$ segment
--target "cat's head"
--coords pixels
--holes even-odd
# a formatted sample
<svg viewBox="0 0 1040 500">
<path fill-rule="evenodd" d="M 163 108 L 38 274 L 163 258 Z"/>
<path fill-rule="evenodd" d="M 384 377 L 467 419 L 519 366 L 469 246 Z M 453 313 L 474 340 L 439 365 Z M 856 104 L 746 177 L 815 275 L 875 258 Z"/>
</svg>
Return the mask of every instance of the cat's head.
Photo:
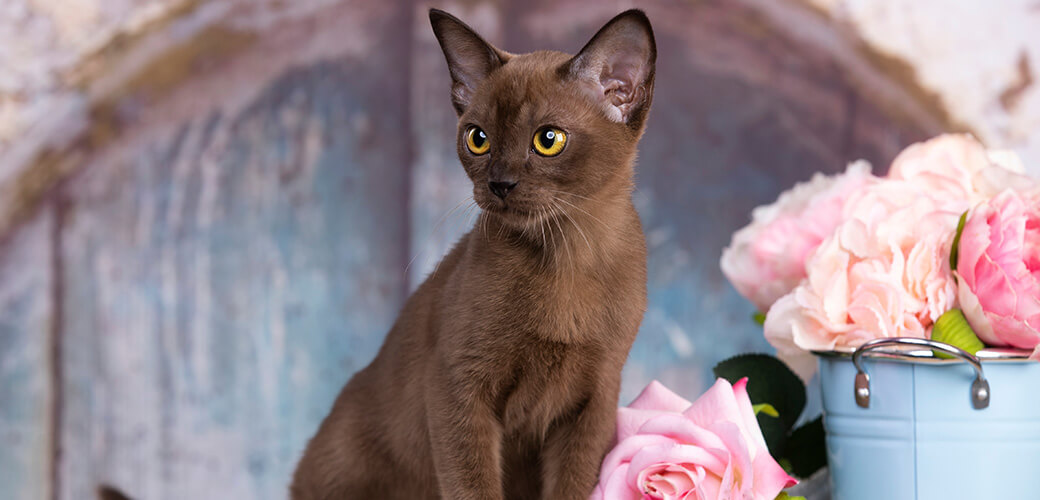
<svg viewBox="0 0 1040 500">
<path fill-rule="evenodd" d="M 605 24 L 575 57 L 555 50 L 516 55 L 497 49 L 456 18 L 436 9 L 429 11 L 432 27 L 447 59 L 452 81 L 452 103 L 459 117 L 457 144 L 459 157 L 474 186 L 474 201 L 487 212 L 513 222 L 543 217 L 556 198 L 593 199 L 631 189 L 633 160 L 652 100 L 656 51 L 652 29 L 643 11 L 628 10 Z"/>
</svg>

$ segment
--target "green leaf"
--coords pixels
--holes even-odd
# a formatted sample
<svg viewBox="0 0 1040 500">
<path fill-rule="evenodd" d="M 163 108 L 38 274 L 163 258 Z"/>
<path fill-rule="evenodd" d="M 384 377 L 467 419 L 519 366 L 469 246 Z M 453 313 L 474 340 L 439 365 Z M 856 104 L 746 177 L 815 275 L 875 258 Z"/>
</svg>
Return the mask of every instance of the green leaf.
<svg viewBox="0 0 1040 500">
<path fill-rule="evenodd" d="M 805 500 L 807 499 L 803 496 L 792 497 L 786 492 L 782 491 L 776 498 L 775 500 Z"/>
<path fill-rule="evenodd" d="M 785 457 L 791 464 L 791 473 L 797 477 L 804 478 L 808 477 L 827 464 L 824 427 L 821 416 L 805 424 L 792 432 L 788 438 Z"/>
<path fill-rule="evenodd" d="M 760 404 L 756 404 L 752 407 L 756 416 L 760 413 L 763 413 L 770 416 L 775 418 L 780 416 L 775 408 L 771 405 L 767 403 Z"/>
<path fill-rule="evenodd" d="M 960 217 L 958 223 L 954 239 L 951 247 L 950 260 L 950 264 L 951 270 L 956 270 L 959 253 L 959 245 L 964 227 L 966 222 L 966 218 L 969 211 L 965 211 Z"/>
<path fill-rule="evenodd" d="M 752 316 L 753 321 L 759 325 L 764 327 L 764 321 L 765 323 L 766 316 L 764 313 L 760 312 L 755 312 Z"/>
<path fill-rule="evenodd" d="M 805 387 L 801 380 L 781 361 L 772 356 L 763 354 L 743 354 L 728 359 L 715 366 L 713 370 L 716 377 L 722 378 L 734 383 L 745 377 L 749 378 L 747 390 L 752 404 L 769 404 L 778 412 L 779 417 L 775 418 L 765 415 L 758 415 L 757 419 L 770 452 L 774 457 L 783 456 L 787 436 L 805 407 L 806 401 Z"/>
<path fill-rule="evenodd" d="M 960 309 L 951 309 L 939 317 L 932 329 L 931 339 L 958 347 L 974 355 L 985 346 L 975 333 Z M 938 357 L 949 359 L 954 356 L 938 351 L 934 351 Z"/>
</svg>

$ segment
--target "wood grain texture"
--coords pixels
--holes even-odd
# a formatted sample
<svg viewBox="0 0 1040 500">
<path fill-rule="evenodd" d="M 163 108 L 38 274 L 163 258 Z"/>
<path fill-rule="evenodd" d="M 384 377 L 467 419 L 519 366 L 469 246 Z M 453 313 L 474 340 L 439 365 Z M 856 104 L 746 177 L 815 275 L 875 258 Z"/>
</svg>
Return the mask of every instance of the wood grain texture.
<svg viewBox="0 0 1040 500">
<path fill-rule="evenodd" d="M 52 258 L 53 217 L 50 209 L 44 209 L 14 233 L 0 242 L 0 498 L 43 500 L 50 497 L 54 447 L 52 421 L 55 386 L 52 379 L 51 336 L 54 316 Z"/>
</svg>

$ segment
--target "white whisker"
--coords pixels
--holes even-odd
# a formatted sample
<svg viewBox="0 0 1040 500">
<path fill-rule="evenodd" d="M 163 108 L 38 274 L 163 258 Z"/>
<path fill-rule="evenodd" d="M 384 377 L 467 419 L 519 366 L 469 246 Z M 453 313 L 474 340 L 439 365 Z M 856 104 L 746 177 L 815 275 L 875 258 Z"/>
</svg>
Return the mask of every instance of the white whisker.
<svg viewBox="0 0 1040 500">
<path fill-rule="evenodd" d="M 563 207 L 559 207 L 563 215 L 569 220 L 585 241 L 591 253 L 594 251 L 588 238 L 580 226 Z M 562 199 L 558 201 L 563 201 Z"/>
<path fill-rule="evenodd" d="M 550 255 L 550 250 L 548 247 L 548 242 L 545 236 L 545 225 L 546 209 L 544 208 L 538 212 L 538 224 L 541 232 L 542 244 L 542 254 L 541 259 L 542 268 L 545 269 L 548 265 L 547 260 Z M 552 237 L 551 227 L 549 228 L 550 237 Z M 555 248 L 551 251 L 555 254 Z M 555 261 L 555 255 L 551 256 Z"/>
<path fill-rule="evenodd" d="M 479 207 L 471 197 L 469 204 L 466 207 L 460 218 L 461 224 L 456 224 L 453 228 L 455 233 L 461 232 L 462 229 L 468 226 L 472 221 L 473 210 L 475 209 L 479 210 Z M 440 264 L 443 260 L 443 258 L 439 258 L 433 270 L 430 274 L 430 277 L 434 276 L 439 269 Z M 426 262 L 428 262 L 431 256 L 427 255 Z"/>
<path fill-rule="evenodd" d="M 554 237 L 553 232 L 552 226 L 549 226 L 549 232 L 553 247 L 553 252 L 556 253 L 558 249 L 558 247 Z M 552 209 L 551 205 L 550 207 L 546 207 L 547 212 L 548 211 Z M 546 223 L 548 222 L 547 220 Z"/>
<path fill-rule="evenodd" d="M 486 211 L 481 210 L 478 221 L 480 222 L 481 226 L 481 231 L 483 235 L 485 242 L 489 242 L 488 227 L 488 221 L 489 217 Z"/>
<path fill-rule="evenodd" d="M 610 227 L 605 223 L 587 211 L 578 206 L 567 201 L 561 198 L 553 196 L 554 199 L 561 202 L 566 204 L 578 210 L 602 225 L 609 230 Z"/>
<path fill-rule="evenodd" d="M 543 245 L 543 251 L 546 245 L 545 236 L 544 224 L 542 224 L 542 218 L 544 215 L 544 211 L 539 211 L 538 216 L 539 223 L 538 225 L 541 232 L 541 237 Z"/>
<path fill-rule="evenodd" d="M 415 255 L 411 258 L 404 271 L 406 274 L 418 256 L 427 249 L 437 231 L 449 216 L 460 208 L 468 201 L 475 203 L 471 195 L 462 200 L 452 208 L 444 213 L 438 220 L 430 231 L 421 247 L 417 250 Z"/>
<path fill-rule="evenodd" d="M 600 201 L 587 197 L 573 193 L 565 191 L 546 188 L 546 190 L 554 193 L 561 194 L 578 198 L 596 203 L 600 203 Z"/>
<path fill-rule="evenodd" d="M 561 207 L 554 205 L 549 205 L 552 207 L 553 219 L 561 233 L 561 240 L 564 248 L 567 254 L 567 258 L 570 263 L 574 262 L 571 254 L 570 247 L 566 240 L 566 236 L 561 223 L 557 215 L 557 211 Z"/>
</svg>

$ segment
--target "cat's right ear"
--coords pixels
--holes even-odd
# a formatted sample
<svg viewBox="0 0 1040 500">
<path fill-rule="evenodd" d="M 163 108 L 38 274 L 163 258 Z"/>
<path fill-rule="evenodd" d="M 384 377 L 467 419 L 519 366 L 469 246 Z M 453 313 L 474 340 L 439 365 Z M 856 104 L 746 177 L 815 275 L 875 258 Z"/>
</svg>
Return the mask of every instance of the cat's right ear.
<svg viewBox="0 0 1040 500">
<path fill-rule="evenodd" d="M 479 83 L 508 60 L 509 54 L 501 51 L 489 44 L 467 25 L 452 15 L 437 9 L 430 9 L 429 14 L 431 25 L 447 61 L 452 80 L 452 102 L 457 114 L 461 115 L 469 105 Z"/>
</svg>

